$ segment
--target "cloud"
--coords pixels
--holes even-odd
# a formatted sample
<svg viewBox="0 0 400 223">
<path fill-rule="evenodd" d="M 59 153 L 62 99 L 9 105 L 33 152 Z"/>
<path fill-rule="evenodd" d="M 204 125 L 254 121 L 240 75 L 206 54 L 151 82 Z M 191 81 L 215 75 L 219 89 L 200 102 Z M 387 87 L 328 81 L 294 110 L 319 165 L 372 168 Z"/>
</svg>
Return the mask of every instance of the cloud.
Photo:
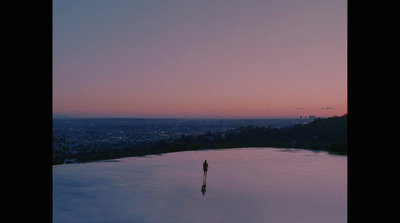
<svg viewBox="0 0 400 223">
<path fill-rule="evenodd" d="M 334 107 L 322 107 L 324 108 L 320 108 L 323 109 L 334 109 Z"/>
<path fill-rule="evenodd" d="M 299 107 L 297 108 L 296 109 L 300 110 L 305 108 Z"/>
</svg>

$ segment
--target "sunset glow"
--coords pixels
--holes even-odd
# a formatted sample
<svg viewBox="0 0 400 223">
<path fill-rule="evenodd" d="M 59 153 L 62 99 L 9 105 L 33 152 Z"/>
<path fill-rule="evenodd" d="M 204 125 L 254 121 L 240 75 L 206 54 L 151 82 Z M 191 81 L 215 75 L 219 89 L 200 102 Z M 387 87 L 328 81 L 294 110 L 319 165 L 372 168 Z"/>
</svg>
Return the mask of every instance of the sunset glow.
<svg viewBox="0 0 400 223">
<path fill-rule="evenodd" d="M 53 115 L 64 115 L 119 117 L 258 117 L 341 116 L 347 112 L 347 0 L 270 0 L 176 1 L 104 1 L 100 0 L 70 1 L 54 0 L 53 5 Z"/>
</svg>

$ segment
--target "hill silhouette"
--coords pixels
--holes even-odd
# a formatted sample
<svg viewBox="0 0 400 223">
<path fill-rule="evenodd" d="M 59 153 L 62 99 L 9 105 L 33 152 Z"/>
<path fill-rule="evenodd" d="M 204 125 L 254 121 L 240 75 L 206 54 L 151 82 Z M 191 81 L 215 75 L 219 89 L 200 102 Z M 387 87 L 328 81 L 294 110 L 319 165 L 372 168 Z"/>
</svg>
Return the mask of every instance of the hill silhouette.
<svg viewBox="0 0 400 223">
<path fill-rule="evenodd" d="M 299 124 L 289 127 L 279 129 L 270 127 L 265 128 L 261 127 L 247 126 L 236 129 L 229 132 L 224 136 L 220 133 L 209 133 L 198 136 L 184 136 L 179 139 L 171 143 L 165 142 L 161 142 L 154 144 L 152 149 L 167 152 L 182 151 L 188 149 L 204 149 L 227 148 L 250 147 L 267 147 L 290 148 L 301 148 L 319 150 L 323 150 L 338 154 L 347 154 L 347 114 L 340 117 L 334 117 L 323 119 L 316 119 L 311 123 L 304 125 Z"/>
<path fill-rule="evenodd" d="M 69 154 L 63 157 L 58 156 L 53 160 L 53 164 L 60 164 L 64 163 L 65 159 L 74 159 L 79 162 L 106 159 L 110 159 L 134 156 L 139 156 L 172 152 L 192 150 L 232 148 L 249 147 L 266 147 L 289 148 L 298 148 L 327 151 L 331 153 L 343 155 L 347 155 L 347 114 L 340 117 L 318 118 L 307 124 L 299 124 L 284 128 L 246 126 L 224 132 L 211 133 L 211 132 L 201 135 L 182 135 L 179 139 L 160 140 L 151 144 L 141 143 L 130 146 L 128 144 L 125 148 L 115 149 L 106 147 L 93 151 L 75 154 Z"/>
</svg>

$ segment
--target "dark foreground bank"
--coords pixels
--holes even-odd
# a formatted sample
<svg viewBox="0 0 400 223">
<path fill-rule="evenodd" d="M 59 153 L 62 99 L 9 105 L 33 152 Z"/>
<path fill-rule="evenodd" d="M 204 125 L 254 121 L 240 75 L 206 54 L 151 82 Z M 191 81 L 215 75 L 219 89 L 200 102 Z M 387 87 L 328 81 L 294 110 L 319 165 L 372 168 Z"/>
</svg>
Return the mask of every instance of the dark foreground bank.
<svg viewBox="0 0 400 223">
<path fill-rule="evenodd" d="M 70 154 L 58 155 L 53 158 L 53 165 L 58 164 L 62 164 L 69 161 L 74 162 L 80 162 L 105 159 L 110 159 L 134 156 L 142 156 L 146 155 L 182 151 L 208 149 L 230 148 L 251 147 L 266 147 L 289 148 L 304 148 L 316 150 L 322 150 L 337 154 L 347 155 L 347 114 L 340 117 L 334 117 L 322 119 L 316 119 L 311 123 L 303 125 L 300 124 L 285 128 L 261 127 L 248 126 L 239 128 L 226 132 L 208 133 L 196 136 L 194 135 L 184 135 L 177 139 L 161 140 L 154 143 L 141 143 L 133 145 L 126 145 L 125 147 L 116 149 L 108 147 L 100 148 L 91 151 L 74 154 Z"/>
</svg>

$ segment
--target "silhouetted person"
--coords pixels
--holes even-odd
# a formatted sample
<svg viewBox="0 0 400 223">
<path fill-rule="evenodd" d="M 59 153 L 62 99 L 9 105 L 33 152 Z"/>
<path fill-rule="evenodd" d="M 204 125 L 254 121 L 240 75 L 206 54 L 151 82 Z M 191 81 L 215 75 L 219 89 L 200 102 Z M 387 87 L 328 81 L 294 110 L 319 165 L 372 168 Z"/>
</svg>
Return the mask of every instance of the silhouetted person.
<svg viewBox="0 0 400 223">
<path fill-rule="evenodd" d="M 203 167 L 204 175 L 207 175 L 208 168 L 208 164 L 206 159 L 203 164 Z"/>
<path fill-rule="evenodd" d="M 206 193 L 207 182 L 207 178 L 208 164 L 206 159 L 203 164 L 203 172 L 204 170 L 203 179 L 203 185 L 201 187 L 201 193 L 203 193 L 203 197 Z"/>
<path fill-rule="evenodd" d="M 204 197 L 206 190 L 206 180 L 207 178 L 208 164 L 206 159 L 203 164 L 203 172 L 204 170 L 203 179 L 203 184 L 201 190 L 201 191 Z"/>
</svg>

